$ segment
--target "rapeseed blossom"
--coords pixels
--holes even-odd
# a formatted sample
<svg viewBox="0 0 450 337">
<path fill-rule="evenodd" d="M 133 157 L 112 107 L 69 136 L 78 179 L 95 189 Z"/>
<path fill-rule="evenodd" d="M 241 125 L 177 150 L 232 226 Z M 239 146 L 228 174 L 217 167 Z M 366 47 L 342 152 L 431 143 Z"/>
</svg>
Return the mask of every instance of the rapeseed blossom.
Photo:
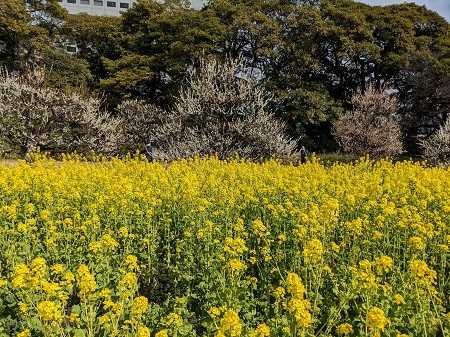
<svg viewBox="0 0 450 337">
<path fill-rule="evenodd" d="M 31 333 L 30 329 L 26 329 L 24 330 L 23 330 L 16 335 L 16 337 L 31 337 Z"/>
<path fill-rule="evenodd" d="M 148 328 L 144 326 L 139 326 L 137 330 L 137 334 L 136 337 L 150 337 L 150 332 L 149 328 Z"/>
<path fill-rule="evenodd" d="M 173 326 L 178 327 L 182 325 L 183 321 L 181 317 L 176 313 L 170 313 L 166 318 L 166 324 L 169 326 Z"/>
<path fill-rule="evenodd" d="M 324 249 L 322 244 L 320 240 L 314 239 L 307 242 L 303 251 L 303 255 L 306 262 L 309 263 L 316 263 L 320 261 L 321 260 L 324 253 Z"/>
<path fill-rule="evenodd" d="M 384 331 L 386 325 L 390 322 L 388 318 L 384 314 L 383 310 L 377 307 L 373 307 L 371 308 L 370 308 L 367 314 L 366 320 L 366 324 L 369 329 L 373 330 L 377 330 Z"/>
<path fill-rule="evenodd" d="M 448 287 L 450 231 L 450 171 L 417 163 L 361 160 L 351 164 L 322 165 L 317 158 L 300 166 L 286 165 L 274 160 L 256 163 L 241 160 L 189 159 L 166 163 L 148 162 L 132 156 L 123 159 L 94 157 L 89 162 L 77 155 L 65 155 L 60 162 L 40 156 L 31 162 L 0 163 L 0 262 L 0 330 L 7 336 L 108 336 L 135 337 L 214 336 L 220 337 L 323 336 L 365 337 L 444 336 L 450 331 Z"/>
<path fill-rule="evenodd" d="M 293 298 L 300 299 L 304 298 L 305 288 L 299 276 L 295 273 L 288 273 L 287 277 L 286 278 L 286 288 Z M 282 293 L 282 288 L 276 288 L 281 290 L 278 291 Z"/>
<path fill-rule="evenodd" d="M 222 318 L 220 324 L 219 332 L 224 335 L 227 336 L 232 337 L 236 337 L 240 336 L 242 331 L 242 327 L 239 316 L 238 315 L 234 310 L 229 309 L 224 312 L 224 313 Z"/>
<path fill-rule="evenodd" d="M 344 335 L 344 336 L 352 333 L 353 332 L 353 328 L 351 324 L 347 323 L 344 323 L 340 325 L 336 328 L 336 333 L 339 335 Z"/>
<path fill-rule="evenodd" d="M 143 296 L 136 297 L 133 301 L 131 312 L 136 315 L 141 315 L 147 311 L 148 307 L 148 300 L 147 298 Z"/>
<path fill-rule="evenodd" d="M 391 257 L 383 255 L 375 259 L 375 266 L 378 274 L 383 274 L 389 272 L 392 268 L 394 264 L 393 260 Z"/>
<path fill-rule="evenodd" d="M 77 272 L 77 280 L 79 289 L 79 293 L 82 300 L 86 300 L 88 298 L 89 294 L 93 293 L 96 289 L 97 285 L 94 276 L 90 273 L 89 268 L 85 265 L 83 264 L 78 267 Z M 70 275 L 69 278 L 70 280 Z"/>
<path fill-rule="evenodd" d="M 261 337 L 269 337 L 270 335 L 270 328 L 267 324 L 263 323 L 262 323 L 258 325 L 255 330 L 256 336 Z"/>
<path fill-rule="evenodd" d="M 38 314 L 42 317 L 43 321 L 52 321 L 56 322 L 62 319 L 63 317 L 60 306 L 56 303 L 52 301 L 43 301 L 39 303 L 38 302 L 37 308 Z"/>
</svg>

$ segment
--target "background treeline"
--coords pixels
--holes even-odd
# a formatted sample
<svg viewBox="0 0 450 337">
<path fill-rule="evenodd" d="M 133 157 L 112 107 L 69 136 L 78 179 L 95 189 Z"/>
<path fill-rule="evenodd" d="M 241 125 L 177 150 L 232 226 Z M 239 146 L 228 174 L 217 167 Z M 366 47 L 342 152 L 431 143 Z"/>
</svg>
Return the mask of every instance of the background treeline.
<svg viewBox="0 0 450 337">
<path fill-rule="evenodd" d="M 192 70 L 200 66 L 201 60 L 213 57 L 217 60 L 241 58 L 245 67 L 238 70 L 243 77 L 255 79 L 259 89 L 271 96 L 265 108 L 286 123 L 288 136 L 313 151 L 328 152 L 337 150 L 342 143 L 336 135 L 336 120 L 348 111 L 357 110 L 355 96 L 383 91 L 395 98 L 395 117 L 397 125 L 390 129 L 399 132 L 407 154 L 416 155 L 423 152 L 421 144 L 445 123 L 450 110 L 450 24 L 436 13 L 414 4 L 372 7 L 349 0 L 298 1 L 280 0 L 212 0 L 201 10 L 192 10 L 185 2 L 171 1 L 160 3 L 150 0 L 141 0 L 121 17 L 95 17 L 84 15 L 69 16 L 54 0 L 42 5 L 39 1 L 31 2 L 31 12 L 27 12 L 22 0 L 3 0 L 0 5 L 0 65 L 11 71 L 23 71 L 32 67 L 45 66 L 45 85 L 58 88 L 69 93 L 75 91 L 102 97 L 103 108 L 113 112 L 126 100 L 142 100 L 165 111 L 175 109 L 180 90 L 190 79 Z M 66 42 L 75 42 L 79 50 L 70 55 L 62 49 Z"/>
</svg>

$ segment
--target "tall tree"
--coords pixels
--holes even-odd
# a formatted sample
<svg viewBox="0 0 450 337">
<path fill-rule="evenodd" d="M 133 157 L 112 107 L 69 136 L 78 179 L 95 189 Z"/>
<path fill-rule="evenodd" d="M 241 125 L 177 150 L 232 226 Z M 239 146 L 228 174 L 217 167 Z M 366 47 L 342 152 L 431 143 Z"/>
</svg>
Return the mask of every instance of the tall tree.
<svg viewBox="0 0 450 337">
<path fill-rule="evenodd" d="M 26 64 L 35 63 L 38 57 L 38 51 L 44 44 L 48 43 L 48 38 L 46 32 L 43 28 L 31 25 L 32 17 L 24 5 L 22 0 L 5 0 L 0 2 L 0 65 L 9 69 L 18 69 L 23 68 Z"/>
<path fill-rule="evenodd" d="M 122 27 L 122 17 L 112 17 L 92 16 L 84 14 L 79 15 L 70 15 L 65 22 L 62 31 L 63 36 L 76 44 L 78 50 L 76 55 L 80 58 L 88 62 L 90 71 L 92 75 L 92 81 L 90 84 L 91 88 L 98 88 L 101 79 L 107 78 L 107 71 L 105 62 L 118 59 L 124 51 L 125 36 Z"/>
<path fill-rule="evenodd" d="M 301 15 L 294 15 L 286 35 L 286 45 L 284 54 L 286 58 L 285 71 L 274 72 L 276 78 L 280 73 L 284 76 L 273 84 L 274 90 L 293 85 L 286 92 L 289 98 L 281 110 L 285 113 L 292 111 L 290 116 L 298 116 L 298 124 L 304 125 L 306 121 L 301 111 L 308 111 L 308 107 L 318 116 L 323 117 L 325 122 L 320 122 L 325 128 L 318 129 L 321 135 L 327 134 L 330 124 L 326 121 L 334 118 L 340 105 L 345 108 L 351 107 L 349 98 L 356 92 L 364 92 L 367 87 L 372 86 L 379 89 L 390 85 L 399 95 L 401 105 L 413 107 L 420 105 L 418 98 L 415 103 L 407 102 L 414 95 L 422 95 L 417 80 L 420 65 L 432 64 L 434 69 L 439 69 L 439 78 L 443 79 L 449 74 L 447 68 L 449 25 L 443 18 L 423 7 L 411 4 L 382 7 L 373 7 L 347 0 L 325 0 L 317 6 L 300 6 Z M 314 106 L 314 100 L 303 100 L 302 95 L 305 89 L 315 84 L 314 88 L 323 88 L 322 95 L 316 90 L 313 97 L 320 97 L 321 106 Z M 298 101 L 305 102 L 305 107 L 288 105 Z M 305 126 L 309 134 L 315 130 L 314 124 Z M 404 82 L 406 73 L 412 81 L 408 86 Z M 407 87 L 414 91 L 408 93 L 403 90 Z M 408 114 L 414 114 L 410 107 Z M 325 144 L 319 144 L 323 149 Z M 321 111 L 325 113 L 316 114 Z"/>
<path fill-rule="evenodd" d="M 172 3 L 161 3 L 151 0 L 141 0 L 123 15 L 123 24 L 122 29 L 127 36 L 124 43 L 125 51 L 116 59 L 105 59 L 105 64 L 109 77 L 101 81 L 101 88 L 112 96 L 120 98 L 143 97 L 153 102 L 163 105 L 168 105 L 171 101 L 171 96 L 175 94 L 190 68 L 197 63 L 201 56 L 214 52 L 218 41 L 221 37 L 221 27 L 216 17 L 207 13 L 201 12 L 186 8 L 184 4 Z"/>
<path fill-rule="evenodd" d="M 26 72 L 29 68 L 44 67 L 46 77 L 48 85 L 64 89 L 84 86 L 91 76 L 85 61 L 67 53 L 63 49 L 58 48 L 63 20 L 67 17 L 67 11 L 60 6 L 56 0 L 42 1 L 34 0 L 28 2 L 26 6 L 22 0 L 5 0 L 0 3 L 0 66 L 4 67 L 10 71 Z"/>
</svg>

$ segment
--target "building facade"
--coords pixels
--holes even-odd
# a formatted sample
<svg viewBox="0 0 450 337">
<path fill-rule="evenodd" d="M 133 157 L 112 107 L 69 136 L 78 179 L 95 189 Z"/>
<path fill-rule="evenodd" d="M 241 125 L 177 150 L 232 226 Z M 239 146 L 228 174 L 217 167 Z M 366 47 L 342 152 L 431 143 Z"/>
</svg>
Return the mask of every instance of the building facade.
<svg viewBox="0 0 450 337">
<path fill-rule="evenodd" d="M 67 9 L 70 14 L 76 14 L 85 13 L 90 15 L 107 16 L 117 16 L 131 7 L 136 0 L 58 0 L 63 7 Z"/>
</svg>

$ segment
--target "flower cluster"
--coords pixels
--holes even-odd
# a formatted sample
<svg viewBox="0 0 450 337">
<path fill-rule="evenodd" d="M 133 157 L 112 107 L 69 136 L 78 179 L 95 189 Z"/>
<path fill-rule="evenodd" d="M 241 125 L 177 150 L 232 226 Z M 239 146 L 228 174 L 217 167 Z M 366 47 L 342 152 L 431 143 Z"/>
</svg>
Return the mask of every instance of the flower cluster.
<svg viewBox="0 0 450 337">
<path fill-rule="evenodd" d="M 450 171 L 417 163 L 361 160 L 352 164 L 322 165 L 318 159 L 299 166 L 285 165 L 273 159 L 259 164 L 240 160 L 221 161 L 216 158 L 179 160 L 169 163 L 147 162 L 138 157 L 119 159 L 92 158 L 88 161 L 76 155 L 66 155 L 60 161 L 38 156 L 31 162 L 0 163 L 0 335 L 26 337 L 36 336 L 205 337 L 335 336 L 354 337 L 446 336 L 450 334 L 449 276 L 450 216 Z"/>
</svg>

